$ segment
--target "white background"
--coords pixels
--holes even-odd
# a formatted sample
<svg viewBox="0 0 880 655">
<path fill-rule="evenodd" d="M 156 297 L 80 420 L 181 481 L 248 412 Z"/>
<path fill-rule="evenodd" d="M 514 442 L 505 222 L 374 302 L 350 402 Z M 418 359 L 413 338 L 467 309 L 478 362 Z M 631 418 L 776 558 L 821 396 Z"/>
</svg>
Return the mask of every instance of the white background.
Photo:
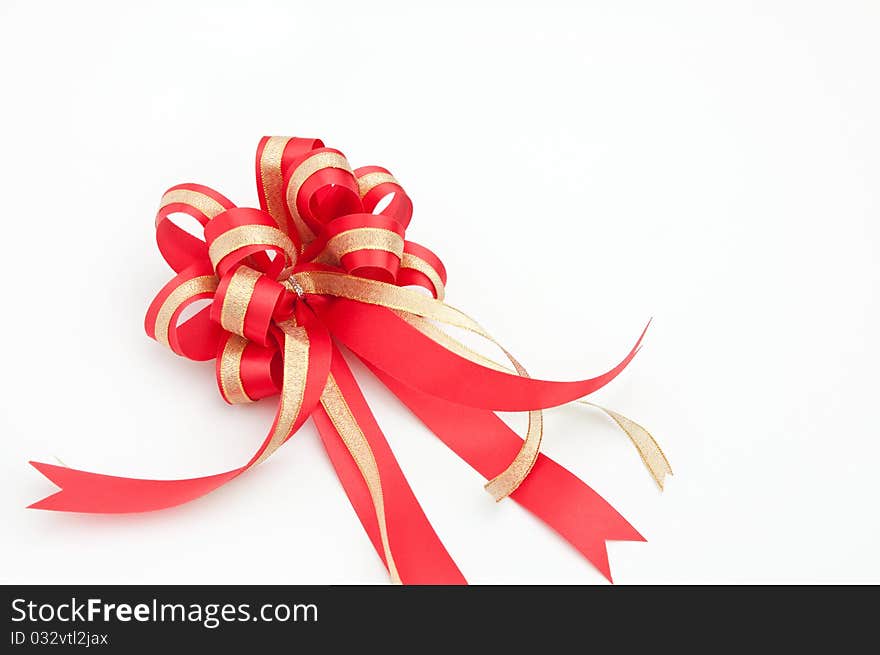
<svg viewBox="0 0 880 655">
<path fill-rule="evenodd" d="M 383 583 L 388 580 L 309 425 L 269 462 L 217 492 L 183 507 L 147 515 L 83 516 L 25 510 L 26 505 L 55 490 L 26 460 L 55 461 L 94 471 L 140 477 L 185 477 L 223 471 L 246 461 L 271 422 L 272 402 L 229 408 L 216 391 L 212 364 L 179 359 L 144 335 L 141 320 L 151 297 L 171 275 L 154 245 L 153 215 L 163 189 L 185 180 L 209 184 L 242 205 L 254 205 L 253 151 L 263 133 L 319 137 L 345 152 L 354 165 L 385 164 L 406 185 L 417 210 L 407 235 L 439 252 L 450 271 L 448 301 L 478 318 L 539 377 L 571 380 L 604 371 L 625 352 L 648 317 L 656 319 L 632 368 L 594 398 L 648 426 L 664 447 L 676 473 L 660 495 L 625 437 L 606 418 L 577 407 L 547 412 L 545 450 L 597 489 L 648 538 L 648 543 L 610 543 L 612 570 L 619 583 L 783 582 L 880 582 L 878 500 L 878 213 L 880 209 L 880 6 L 874 2 L 450 3 L 431 10 L 406 2 L 162 3 L 5 2 L 0 10 L 2 243 L 0 418 L 0 582 Z M 469 581 L 476 583 L 602 583 L 601 575 L 562 540 L 511 501 L 496 505 L 481 487 L 483 481 L 365 374 L 364 389 L 420 501 Z"/>
</svg>

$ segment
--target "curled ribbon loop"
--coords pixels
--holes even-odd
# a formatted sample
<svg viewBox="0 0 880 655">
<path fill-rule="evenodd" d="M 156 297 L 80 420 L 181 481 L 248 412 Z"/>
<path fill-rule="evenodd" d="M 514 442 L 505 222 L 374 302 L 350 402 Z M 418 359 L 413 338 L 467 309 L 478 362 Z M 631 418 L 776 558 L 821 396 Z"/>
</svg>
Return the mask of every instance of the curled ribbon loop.
<svg viewBox="0 0 880 655">
<path fill-rule="evenodd" d="M 318 139 L 264 137 L 257 148 L 256 173 L 260 208 L 239 207 L 209 187 L 195 184 L 176 185 L 163 194 L 156 220 L 158 249 L 176 274 L 151 303 L 144 322 L 147 334 L 181 356 L 195 360 L 216 359 L 216 378 L 221 397 L 230 404 L 247 403 L 278 395 L 278 410 L 268 434 L 243 466 L 216 475 L 178 480 L 148 480 L 108 476 L 42 463 L 32 464 L 62 489 L 31 507 L 74 512 L 133 512 L 155 510 L 187 502 L 207 493 L 267 459 L 311 417 L 348 497 L 394 583 L 461 583 L 465 580 L 424 515 L 340 351 L 340 343 L 361 359 L 434 433 L 489 480 L 485 487 L 498 501 L 509 496 L 554 528 L 611 579 L 605 539 L 643 540 L 627 521 L 588 486 L 540 452 L 544 409 L 583 399 L 615 378 L 634 357 L 642 337 L 621 362 L 602 375 L 581 381 L 559 382 L 536 379 L 475 320 L 444 302 L 447 271 L 433 251 L 405 238 L 413 213 L 412 201 L 388 169 L 373 165 L 352 169 L 344 155 Z M 651 435 L 641 425 L 597 405 L 627 433 L 660 488 L 671 467 Z M 470 349 L 445 331 L 445 325 L 471 331 L 500 348 L 510 365 L 501 364 Z M 496 411 L 527 411 L 530 425 L 522 439 L 495 416 Z M 173 221 L 177 214 L 188 214 L 204 228 L 201 240 Z M 208 305 L 184 320 L 185 310 L 200 301 Z"/>
<path fill-rule="evenodd" d="M 298 249 L 293 240 L 276 227 L 271 216 L 262 211 L 248 208 L 231 208 L 217 215 L 205 228 L 205 235 L 209 257 L 218 277 L 222 277 L 247 261 L 262 272 L 275 279 L 286 279 L 292 272 L 298 257 Z"/>
<path fill-rule="evenodd" d="M 230 404 L 247 403 L 281 393 L 281 358 L 277 348 L 263 347 L 236 334 L 227 334 L 217 357 L 216 374 L 219 390 L 224 399 Z"/>
</svg>

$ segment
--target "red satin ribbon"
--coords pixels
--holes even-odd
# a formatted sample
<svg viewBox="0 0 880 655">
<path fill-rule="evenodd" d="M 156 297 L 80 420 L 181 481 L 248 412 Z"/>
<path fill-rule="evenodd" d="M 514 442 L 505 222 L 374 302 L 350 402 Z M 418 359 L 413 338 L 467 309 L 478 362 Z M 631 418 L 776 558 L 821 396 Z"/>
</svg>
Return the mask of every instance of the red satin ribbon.
<svg viewBox="0 0 880 655">
<path fill-rule="evenodd" d="M 312 305 L 335 337 L 368 362 L 416 389 L 459 405 L 501 411 L 523 411 L 548 408 L 564 404 L 593 393 L 615 378 L 630 362 L 637 352 L 647 327 L 623 361 L 609 371 L 595 378 L 574 382 L 554 382 L 522 377 L 488 368 L 458 356 L 424 335 L 386 308 L 341 298 L 327 302 L 314 301 Z"/>
<path fill-rule="evenodd" d="M 611 582 L 612 578 L 605 544 L 605 540 L 646 541 L 611 505 L 579 478 L 547 456 L 540 454 L 527 479 L 509 496 L 555 530 L 587 558 Z M 492 412 L 454 404 L 409 387 L 365 361 L 374 374 L 440 439 L 487 480 L 498 474 L 516 454 L 522 442 L 521 438 Z"/>
<path fill-rule="evenodd" d="M 244 472 L 258 460 L 259 449 L 245 465 L 225 472 L 203 477 L 173 480 L 138 479 L 105 475 L 39 462 L 29 462 L 39 471 L 62 489 L 58 492 L 35 503 L 28 508 L 72 512 L 99 513 L 133 513 L 165 509 L 194 500 L 216 489 Z M 302 409 L 293 427 L 293 433 L 314 413 L 329 372 L 333 347 L 327 332 L 303 304 L 298 312 L 299 319 L 310 333 L 309 373 L 302 404 Z"/>
<path fill-rule="evenodd" d="M 228 482 L 259 462 L 311 417 L 358 518 L 387 566 L 375 501 L 364 474 L 321 400 L 329 379 L 334 381 L 379 470 L 388 540 L 398 575 L 403 583 L 464 584 L 465 580 L 423 513 L 335 342 L 346 345 L 446 444 L 488 480 L 501 473 L 517 454 L 523 442 L 492 411 L 530 411 L 563 404 L 596 391 L 616 377 L 634 357 L 643 337 L 617 366 L 600 376 L 572 383 L 531 379 L 481 366 L 443 347 L 383 306 L 337 297 L 298 294 L 275 279 L 292 271 L 329 270 L 403 286 L 417 284 L 441 299 L 447 276 L 441 261 L 429 250 L 405 239 L 413 203 L 386 169 L 373 166 L 351 170 L 341 154 L 315 139 L 265 137 L 257 150 L 257 183 L 262 210 L 235 207 L 227 198 L 207 187 L 191 184 L 174 186 L 165 195 L 156 222 L 160 251 L 178 275 L 158 294 L 146 316 L 147 334 L 168 344 L 176 353 L 199 361 L 218 357 L 218 380 L 226 400 L 255 400 L 282 392 L 282 402 L 272 430 L 247 464 L 215 475 L 179 480 L 151 480 L 110 476 L 32 461 L 32 465 L 62 489 L 30 507 L 69 512 L 116 513 L 158 510 L 194 500 Z M 644 540 L 642 536 L 590 487 L 549 458 L 539 454 L 535 467 L 510 497 L 555 529 L 611 580 L 605 540 Z M 308 348 L 296 419 L 284 415 L 284 404 L 297 394 L 285 395 L 284 380 L 298 371 L 284 357 Z M 206 226 L 206 242 L 191 236 L 167 219 L 179 211 L 190 214 Z M 178 325 L 184 307 L 201 298 L 212 298 L 212 305 Z M 380 200 L 393 192 L 394 197 L 381 213 L 372 213 Z"/>
<path fill-rule="evenodd" d="M 390 539 L 395 553 L 395 562 L 401 579 L 410 584 L 466 584 L 465 579 L 437 536 L 416 499 L 369 408 L 349 368 L 338 349 L 334 349 L 332 373 L 354 416 L 368 440 L 380 470 L 385 497 Z M 380 558 L 384 559 L 375 513 L 367 487 L 353 460 L 325 411 L 320 407 L 312 416 L 325 448 L 350 501 Z"/>
</svg>

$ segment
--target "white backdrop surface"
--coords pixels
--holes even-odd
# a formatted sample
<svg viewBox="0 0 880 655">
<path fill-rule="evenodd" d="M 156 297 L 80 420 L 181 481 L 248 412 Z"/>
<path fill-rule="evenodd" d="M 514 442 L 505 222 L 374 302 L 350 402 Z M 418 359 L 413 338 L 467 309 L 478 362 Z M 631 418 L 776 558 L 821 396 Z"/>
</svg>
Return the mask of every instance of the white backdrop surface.
<svg viewBox="0 0 880 655">
<path fill-rule="evenodd" d="M 226 470 L 246 460 L 271 422 L 272 402 L 229 408 L 216 391 L 212 366 L 179 359 L 143 335 L 143 314 L 152 296 L 171 275 L 153 243 L 153 213 L 163 189 L 184 180 L 209 184 L 242 205 L 255 205 L 252 152 L 263 133 L 320 137 L 358 164 L 384 164 L 404 183 L 416 206 L 408 235 L 439 253 L 449 269 L 448 301 L 478 318 L 540 378 L 573 379 L 599 373 L 620 358 L 650 315 L 655 321 L 633 366 L 594 398 L 646 425 L 663 445 L 676 473 L 661 496 L 623 435 L 602 416 L 572 407 L 547 412 L 545 450 L 600 492 L 647 537 L 648 543 L 610 543 L 612 570 L 618 583 L 880 582 L 876 478 L 880 447 L 877 410 L 880 165 L 880 5 L 873 2 L 451 3 L 429 10 L 414 2 L 83 3 L 7 2 L 0 5 L 2 240 L 0 459 L 0 583 L 384 583 L 387 579 L 310 425 L 265 465 L 206 498 L 165 512 L 120 516 L 63 515 L 24 509 L 55 488 L 26 464 L 30 458 L 132 477 L 187 477 Z M 357 368 L 375 413 L 425 510 L 469 581 L 476 583 L 603 583 L 603 578 L 566 543 L 511 501 L 496 505 L 481 488 L 482 479 L 438 441 L 369 375 Z"/>
</svg>

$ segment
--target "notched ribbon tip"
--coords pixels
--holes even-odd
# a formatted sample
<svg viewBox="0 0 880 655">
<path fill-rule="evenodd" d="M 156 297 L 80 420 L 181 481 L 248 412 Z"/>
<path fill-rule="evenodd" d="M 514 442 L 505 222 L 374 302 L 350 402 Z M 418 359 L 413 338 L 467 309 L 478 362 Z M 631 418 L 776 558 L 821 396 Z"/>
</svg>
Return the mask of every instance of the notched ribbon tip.
<svg viewBox="0 0 880 655">
<path fill-rule="evenodd" d="M 618 514 L 619 519 L 626 525 L 617 526 L 619 531 L 610 528 L 605 537 L 588 547 L 584 553 L 587 557 L 609 582 L 613 584 L 614 582 L 611 570 L 609 557 L 607 549 L 607 543 L 620 541 L 645 543 L 648 540 L 636 530 Z"/>
<path fill-rule="evenodd" d="M 63 493 L 63 485 L 59 478 L 60 473 L 56 473 L 57 470 L 65 467 L 33 461 L 27 462 L 52 483 L 59 487 L 58 491 L 31 504 L 26 507 L 28 509 L 36 509 L 49 510 L 54 509 L 55 503 L 51 502 Z"/>
</svg>

